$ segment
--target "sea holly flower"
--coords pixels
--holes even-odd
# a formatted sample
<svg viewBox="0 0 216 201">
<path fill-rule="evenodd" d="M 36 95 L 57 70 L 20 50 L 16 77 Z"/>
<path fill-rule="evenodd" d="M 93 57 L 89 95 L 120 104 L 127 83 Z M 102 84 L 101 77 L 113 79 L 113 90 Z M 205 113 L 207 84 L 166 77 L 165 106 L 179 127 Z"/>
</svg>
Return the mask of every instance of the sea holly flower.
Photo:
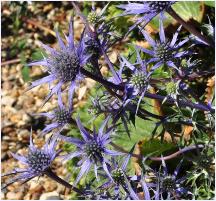
<svg viewBox="0 0 216 201">
<path fill-rule="evenodd" d="M 21 181 L 24 183 L 30 180 L 35 177 L 40 176 L 47 173 L 46 172 L 51 166 L 51 165 L 55 158 L 59 155 L 60 151 L 55 151 L 56 146 L 57 142 L 56 137 L 54 137 L 50 140 L 47 141 L 44 146 L 40 149 L 34 146 L 33 143 L 32 137 L 32 133 L 31 132 L 30 138 L 30 142 L 28 154 L 27 156 L 22 156 L 18 154 L 11 153 L 14 158 L 18 160 L 23 164 L 25 165 L 25 168 L 15 168 L 12 172 L 4 174 L 1 176 L 18 175 L 13 178 L 7 183 L 3 186 L 3 189 L 17 181 Z"/>
<path fill-rule="evenodd" d="M 152 72 L 156 69 L 165 64 L 169 67 L 176 69 L 178 72 L 178 68 L 175 64 L 176 61 L 181 59 L 185 56 L 189 54 L 189 51 L 180 51 L 180 48 L 190 39 L 188 38 L 187 38 L 182 41 L 178 43 L 177 42 L 177 38 L 179 33 L 181 29 L 181 26 L 178 28 L 171 41 L 167 39 L 166 39 L 164 31 L 162 19 L 159 20 L 160 25 L 160 29 L 159 33 L 160 39 L 159 41 L 155 41 L 145 30 L 141 29 L 140 29 L 143 35 L 149 44 L 152 48 L 151 50 L 138 46 L 142 51 L 148 54 L 152 57 L 148 62 L 148 64 L 151 63 L 155 63 L 157 64 L 153 67 L 151 69 Z"/>
<path fill-rule="evenodd" d="M 164 159 L 162 161 L 162 175 L 159 171 L 159 176 L 160 190 L 161 196 L 163 193 L 167 193 L 167 199 L 170 199 L 178 197 L 179 199 L 182 195 L 187 194 L 192 194 L 187 189 L 183 187 L 183 183 L 185 182 L 186 178 L 187 177 L 184 177 L 178 178 L 178 174 L 182 164 L 183 160 L 183 158 L 180 162 L 176 168 L 173 174 L 169 174 Z"/>
<path fill-rule="evenodd" d="M 100 115 L 105 113 L 111 116 L 112 118 L 112 124 L 117 126 L 119 118 L 121 120 L 126 132 L 127 132 L 128 136 L 130 136 L 128 125 L 129 121 L 129 117 L 124 107 L 123 102 L 119 99 L 108 94 L 104 93 L 103 94 L 94 98 L 95 99 L 91 98 L 92 104 L 88 111 L 95 116 L 91 119 L 93 120 L 96 118 Z"/>
<path fill-rule="evenodd" d="M 54 94 L 61 94 L 61 87 L 65 84 L 69 84 L 69 100 L 72 101 L 72 97 L 76 86 L 76 82 L 82 80 L 83 76 L 81 75 L 80 70 L 85 64 L 90 56 L 85 54 L 85 47 L 83 38 L 84 32 L 82 33 L 80 41 L 78 44 L 75 44 L 74 39 L 73 22 L 71 19 L 69 27 L 69 35 L 65 36 L 67 44 L 65 44 L 59 34 L 57 30 L 56 33 L 60 49 L 56 50 L 44 44 L 41 44 L 43 48 L 48 52 L 48 56 L 43 58 L 42 60 L 33 62 L 29 64 L 29 66 L 40 65 L 45 66 L 46 70 L 49 74 L 49 75 L 41 79 L 32 82 L 30 88 L 35 87 L 44 83 L 49 83 L 50 86 L 54 81 L 59 81 L 56 85 L 51 87 L 51 91 L 47 97 L 46 96 L 45 102 Z"/>
<path fill-rule="evenodd" d="M 133 3 L 129 2 L 129 3 L 124 5 L 124 4 L 117 6 L 117 7 L 125 10 L 121 15 L 121 16 L 128 15 L 139 15 L 139 14 L 143 15 L 143 16 L 137 19 L 134 25 L 130 27 L 128 32 L 129 32 L 135 28 L 138 25 L 142 23 L 142 26 L 145 27 L 155 16 L 159 14 L 163 15 L 164 12 L 171 7 L 171 5 L 175 3 L 174 1 L 142 1 L 138 3 Z"/>
<path fill-rule="evenodd" d="M 126 172 L 126 169 L 129 161 L 131 157 L 135 147 L 135 145 L 134 145 L 127 156 L 124 159 L 121 165 L 120 166 L 114 158 L 112 158 L 112 167 L 109 167 L 110 174 L 112 178 L 108 177 L 108 181 L 99 187 L 99 189 L 114 187 L 114 192 L 117 199 L 119 199 L 121 188 L 126 193 L 124 194 L 131 198 L 136 200 L 139 199 L 137 195 L 134 191 L 132 187 L 130 182 L 133 181 L 137 180 L 137 176 L 131 177 L 128 176 Z"/>
<path fill-rule="evenodd" d="M 135 48 L 136 50 L 137 57 L 136 62 L 135 64 L 131 64 L 127 59 L 122 56 L 121 57 L 119 60 L 120 60 L 120 65 L 119 76 L 122 77 L 123 72 L 123 68 L 126 67 L 130 69 L 131 71 L 131 75 L 125 85 L 125 93 L 124 104 L 127 105 L 130 101 L 138 96 L 140 96 L 140 97 L 137 104 L 136 113 L 138 112 L 139 106 L 149 86 L 149 83 L 151 74 L 152 73 L 147 71 L 146 63 L 143 59 L 142 61 L 138 48 Z M 155 68 L 155 67 L 156 66 L 152 67 Z"/>
<path fill-rule="evenodd" d="M 79 118 L 76 119 L 77 125 L 83 138 L 83 140 L 78 139 L 70 137 L 62 136 L 62 139 L 77 146 L 77 150 L 64 156 L 64 160 L 68 160 L 73 158 L 76 157 L 81 157 L 81 159 L 78 163 L 78 165 L 81 165 L 81 169 L 76 179 L 75 184 L 76 185 L 79 181 L 83 175 L 89 171 L 93 164 L 94 168 L 95 174 L 97 179 L 98 177 L 97 169 L 102 166 L 106 173 L 111 177 L 109 172 L 108 169 L 107 165 L 109 162 L 107 158 L 106 160 L 106 156 L 111 156 L 120 155 L 123 153 L 113 151 L 106 148 L 106 146 L 111 142 L 110 133 L 113 131 L 114 127 L 109 127 L 105 133 L 104 129 L 107 124 L 110 117 L 108 116 L 100 128 L 97 134 L 94 128 L 94 130 L 92 135 L 85 129 L 81 123 Z"/>
<path fill-rule="evenodd" d="M 58 98 L 58 107 L 56 108 L 51 112 L 41 113 L 35 115 L 41 115 L 49 118 L 50 120 L 51 118 L 52 123 L 47 125 L 46 126 L 42 131 L 43 136 L 45 134 L 46 134 L 55 129 L 57 130 L 57 134 L 61 132 L 62 128 L 63 130 L 65 126 L 66 126 L 72 122 L 72 116 L 73 108 L 71 103 L 70 105 L 70 99 L 69 102 L 69 106 L 67 109 L 66 105 L 65 107 L 62 101 L 61 95 L 59 93 Z"/>
<path fill-rule="evenodd" d="M 109 4 L 109 3 L 99 12 L 97 14 L 96 9 L 93 1 L 92 3 L 92 8 L 90 13 L 89 13 L 87 17 L 87 21 L 92 25 L 94 26 L 101 22 L 105 19 L 104 14 Z"/>
</svg>

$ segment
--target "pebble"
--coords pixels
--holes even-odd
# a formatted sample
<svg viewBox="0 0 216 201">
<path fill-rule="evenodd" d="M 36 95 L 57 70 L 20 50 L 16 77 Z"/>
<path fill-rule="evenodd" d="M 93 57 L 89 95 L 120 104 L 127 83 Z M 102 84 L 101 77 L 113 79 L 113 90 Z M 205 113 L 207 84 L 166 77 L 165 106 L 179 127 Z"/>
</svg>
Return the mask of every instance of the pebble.
<svg viewBox="0 0 216 201">
<path fill-rule="evenodd" d="M 1 200 L 5 199 L 5 193 L 1 192 Z"/>
<path fill-rule="evenodd" d="M 30 133 L 29 132 L 27 129 L 23 129 L 25 130 L 20 130 L 22 131 L 18 132 L 18 140 L 21 141 L 28 142 L 29 140 Z"/>
<path fill-rule="evenodd" d="M 49 192 L 54 191 L 57 187 L 57 183 L 53 181 L 47 180 L 46 179 L 43 186 L 45 190 L 45 191 Z"/>
<path fill-rule="evenodd" d="M 1 104 L 3 105 L 12 106 L 15 101 L 16 101 L 13 97 L 9 96 L 3 96 L 1 100 Z"/>
<path fill-rule="evenodd" d="M 9 192 L 6 194 L 6 198 L 9 200 L 21 200 L 23 196 L 23 192 Z"/>
<path fill-rule="evenodd" d="M 41 195 L 39 200 L 62 200 L 62 199 L 59 194 L 55 191 L 52 192 L 44 193 Z"/>
<path fill-rule="evenodd" d="M 4 151 L 8 150 L 8 142 L 7 144 L 4 140 L 1 144 L 1 150 Z"/>
<path fill-rule="evenodd" d="M 1 161 L 7 160 L 9 157 L 7 153 L 6 152 L 2 152 L 1 155 Z"/>
</svg>

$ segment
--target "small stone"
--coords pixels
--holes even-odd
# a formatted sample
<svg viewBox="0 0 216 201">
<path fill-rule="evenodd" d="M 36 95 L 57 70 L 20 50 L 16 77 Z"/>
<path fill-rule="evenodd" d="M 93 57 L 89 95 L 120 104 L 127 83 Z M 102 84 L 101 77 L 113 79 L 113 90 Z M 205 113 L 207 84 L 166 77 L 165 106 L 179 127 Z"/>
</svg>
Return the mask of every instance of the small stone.
<svg viewBox="0 0 216 201">
<path fill-rule="evenodd" d="M 6 198 L 9 200 L 22 200 L 23 196 L 23 192 L 15 192 L 17 193 L 13 192 L 9 192 L 6 194 Z"/>
<path fill-rule="evenodd" d="M 41 195 L 39 200 L 62 200 L 62 199 L 59 194 L 55 191 L 47 193 L 44 193 Z"/>
<path fill-rule="evenodd" d="M 43 183 L 45 184 L 43 185 L 46 192 L 50 192 L 54 191 L 57 187 L 57 183 L 49 180 L 47 180 Z"/>
<path fill-rule="evenodd" d="M 3 140 L 8 141 L 10 141 L 12 139 L 8 136 L 3 136 Z"/>
<path fill-rule="evenodd" d="M 3 105 L 5 105 L 12 106 L 15 101 L 17 101 L 12 97 L 8 96 L 4 96 L 3 98 L 2 96 L 1 103 Z"/>
<path fill-rule="evenodd" d="M 7 92 L 10 92 L 7 90 L 10 90 L 11 92 L 12 86 L 11 82 L 5 81 L 7 82 L 3 82 L 2 87 L 3 90 Z"/>
<path fill-rule="evenodd" d="M 7 153 L 6 152 L 2 152 L 1 155 L 1 161 L 7 160 L 9 158 Z"/>
<path fill-rule="evenodd" d="M 1 150 L 3 151 L 7 151 L 8 149 L 8 142 L 7 144 L 4 140 L 1 144 Z"/>
<path fill-rule="evenodd" d="M 26 129 L 22 130 L 18 133 L 18 140 L 21 141 L 28 142 L 29 141 L 29 137 L 30 135 L 28 130 Z"/>
<path fill-rule="evenodd" d="M 5 193 L 1 192 L 1 200 L 5 199 Z"/>
</svg>

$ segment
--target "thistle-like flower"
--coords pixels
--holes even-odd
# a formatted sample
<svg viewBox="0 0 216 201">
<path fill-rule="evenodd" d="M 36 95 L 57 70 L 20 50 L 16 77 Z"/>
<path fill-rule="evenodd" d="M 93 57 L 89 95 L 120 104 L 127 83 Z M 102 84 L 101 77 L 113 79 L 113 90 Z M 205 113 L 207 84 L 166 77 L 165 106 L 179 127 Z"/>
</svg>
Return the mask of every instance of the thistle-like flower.
<svg viewBox="0 0 216 201">
<path fill-rule="evenodd" d="M 125 196 L 127 196 L 131 198 L 136 200 L 139 199 L 135 192 L 134 191 L 131 185 L 131 181 L 135 180 L 137 179 L 136 175 L 135 177 L 129 177 L 126 172 L 127 166 L 130 159 L 134 150 L 135 146 L 136 145 L 134 145 L 127 156 L 125 158 L 121 165 L 121 167 L 113 157 L 112 159 L 112 163 L 113 167 L 110 167 L 109 170 L 112 177 L 112 179 L 108 178 L 108 179 L 109 180 L 99 187 L 99 189 L 109 188 L 113 188 L 114 186 L 114 192 L 117 199 L 119 199 L 121 195 L 120 196 L 121 188 L 125 192 Z"/>
<path fill-rule="evenodd" d="M 106 148 L 106 147 L 110 142 L 111 141 L 110 134 L 113 130 L 113 127 L 108 128 L 106 132 L 104 134 L 104 129 L 107 124 L 110 117 L 107 117 L 106 119 L 100 128 L 97 134 L 95 130 L 94 130 L 92 135 L 85 129 L 81 123 L 79 118 L 76 119 L 77 125 L 83 138 L 83 140 L 78 139 L 69 137 L 62 136 L 61 138 L 64 140 L 77 146 L 77 151 L 70 153 L 65 156 L 64 155 L 64 160 L 68 160 L 73 158 L 75 157 L 79 157 L 83 158 L 78 162 L 78 165 L 81 165 L 81 169 L 76 179 L 75 184 L 76 185 L 79 181 L 83 175 L 89 171 L 92 165 L 94 165 L 94 169 L 96 177 L 97 179 L 98 177 L 97 170 L 99 166 L 103 165 L 103 168 L 108 175 L 112 179 L 108 170 L 107 165 L 110 162 L 105 157 L 107 155 L 111 156 L 120 155 L 123 153 L 113 151 Z"/>
<path fill-rule="evenodd" d="M 188 38 L 187 38 L 177 44 L 176 45 L 178 35 L 180 31 L 181 27 L 181 26 L 178 28 L 171 41 L 165 38 L 165 36 L 162 19 L 159 20 L 160 26 L 160 32 L 159 30 L 160 41 L 156 41 L 150 37 L 150 36 L 145 30 L 141 29 L 141 31 L 143 35 L 147 41 L 152 47 L 152 49 L 151 50 L 138 46 L 142 51 L 148 54 L 152 57 L 148 62 L 149 63 L 154 63 L 156 62 L 155 66 L 151 68 L 152 73 L 155 69 L 156 69 L 160 67 L 161 65 L 165 64 L 170 67 L 175 69 L 178 70 L 178 68 L 175 64 L 175 61 L 189 54 L 189 51 L 180 51 L 180 48 L 190 39 Z"/>
<path fill-rule="evenodd" d="M 187 177 L 184 177 L 178 178 L 178 174 L 182 164 L 183 160 L 180 161 L 173 174 L 169 174 L 164 160 L 162 160 L 162 165 L 163 171 L 162 169 L 162 174 L 159 173 L 159 177 L 160 189 L 161 196 L 163 193 L 167 193 L 167 199 L 178 198 L 179 198 L 184 194 L 191 194 L 187 189 L 183 187 L 183 184 L 186 178 Z"/>
<path fill-rule="evenodd" d="M 138 96 L 140 96 L 140 97 L 137 104 L 136 113 L 137 113 L 140 104 L 149 86 L 149 82 L 151 74 L 151 72 L 148 72 L 146 66 L 146 62 L 142 60 L 139 52 L 137 48 L 135 48 L 136 50 L 137 57 L 136 62 L 135 64 L 131 64 L 127 59 L 122 56 L 120 59 L 120 65 L 119 76 L 122 77 L 123 68 L 126 67 L 130 69 L 131 71 L 131 75 L 128 79 L 126 83 L 125 94 L 126 94 L 124 99 L 125 105 Z M 155 68 L 155 67 L 156 66 L 152 67 Z"/>
<path fill-rule="evenodd" d="M 47 125 L 46 126 L 42 131 L 42 134 L 46 134 L 55 129 L 57 129 L 57 133 L 60 133 L 61 131 L 64 127 L 72 122 L 72 110 L 73 112 L 72 104 L 69 104 L 69 108 L 65 107 L 62 101 L 61 95 L 58 95 L 58 106 L 59 107 L 55 108 L 52 112 L 40 113 L 36 115 L 41 115 L 47 117 L 52 120 L 52 123 Z M 70 100 L 69 101 L 70 103 Z"/>
<path fill-rule="evenodd" d="M 29 66 L 40 65 L 45 66 L 46 70 L 49 74 L 49 75 L 39 80 L 33 81 L 30 87 L 31 88 L 35 87 L 44 83 L 48 83 L 51 85 L 54 81 L 58 81 L 57 85 L 51 87 L 51 91 L 47 97 L 46 96 L 45 103 L 54 93 L 61 94 L 61 89 L 62 85 L 70 83 L 69 88 L 69 100 L 72 100 L 73 93 L 75 89 L 76 85 L 76 81 L 80 81 L 83 78 L 80 72 L 80 70 L 84 65 L 87 61 L 90 55 L 86 55 L 84 51 L 85 47 L 83 38 L 84 32 L 82 33 L 81 38 L 79 44 L 75 44 L 74 40 L 73 25 L 72 19 L 69 26 L 69 34 L 66 38 L 67 44 L 65 44 L 57 31 L 56 30 L 56 34 L 58 41 L 60 49 L 56 50 L 44 44 L 41 44 L 44 49 L 48 52 L 48 56 L 41 60 L 28 64 Z"/>
<path fill-rule="evenodd" d="M 32 134 L 30 136 L 30 140 L 29 151 L 27 156 L 22 156 L 17 154 L 11 153 L 14 158 L 18 160 L 27 167 L 23 168 L 15 168 L 12 172 L 1 175 L 3 176 L 7 176 L 17 174 L 19 174 L 16 176 L 8 182 L 3 186 L 3 189 L 17 181 L 21 181 L 24 183 L 35 177 L 40 176 L 46 173 L 46 171 L 50 168 L 52 163 L 56 157 L 57 157 L 60 152 L 61 151 L 55 151 L 55 149 L 57 142 L 55 137 L 50 140 L 47 141 L 44 146 L 40 149 L 37 148 L 33 145 Z"/>
<path fill-rule="evenodd" d="M 175 3 L 174 1 L 142 1 L 144 2 L 137 3 L 133 3 L 129 2 L 129 3 L 125 5 L 123 4 L 116 7 L 126 10 L 121 14 L 122 16 L 127 15 L 136 15 L 141 14 L 145 15 L 137 19 L 134 25 L 130 27 L 128 32 L 129 32 L 135 28 L 138 25 L 142 23 L 143 23 L 142 26 L 145 27 L 156 15 L 161 14 L 163 15 L 164 11 L 165 11 L 171 7 L 171 5 Z"/>
</svg>

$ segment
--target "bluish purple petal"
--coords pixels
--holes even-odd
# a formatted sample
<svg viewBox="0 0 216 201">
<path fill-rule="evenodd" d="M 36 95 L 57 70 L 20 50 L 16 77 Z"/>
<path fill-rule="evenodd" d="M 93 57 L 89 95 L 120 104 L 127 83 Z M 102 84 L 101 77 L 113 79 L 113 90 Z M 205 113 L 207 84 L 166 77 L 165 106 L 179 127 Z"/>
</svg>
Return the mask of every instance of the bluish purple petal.
<svg viewBox="0 0 216 201">
<path fill-rule="evenodd" d="M 145 88 L 141 95 L 139 99 L 137 104 L 136 113 L 135 113 L 136 115 L 139 109 L 139 106 L 145 94 L 146 90 Z"/>
<path fill-rule="evenodd" d="M 163 25 L 163 23 L 161 19 L 159 20 L 160 28 L 159 34 L 161 43 L 165 43 L 165 39 L 166 41 L 165 36 Z"/>
<path fill-rule="evenodd" d="M 124 153 L 114 151 L 106 149 L 105 148 L 104 153 L 112 156 L 116 156 L 124 154 Z"/>
<path fill-rule="evenodd" d="M 65 44 L 64 43 L 61 37 L 60 36 L 60 35 L 58 31 L 56 31 L 56 35 L 58 42 L 59 46 L 61 49 L 62 50 L 66 50 Z"/>
<path fill-rule="evenodd" d="M 44 66 L 48 66 L 48 64 L 46 60 L 42 60 L 33 62 L 27 64 L 27 66 L 40 66 L 38 65 Z"/>
<path fill-rule="evenodd" d="M 58 105 L 61 110 L 64 109 L 65 109 L 65 108 L 62 101 L 61 92 L 59 91 L 57 95 L 58 99 Z"/>
<path fill-rule="evenodd" d="M 183 159 L 182 159 L 177 166 L 174 172 L 174 176 L 177 177 L 178 174 L 180 169 L 183 162 Z"/>
<path fill-rule="evenodd" d="M 73 96 L 75 89 L 76 85 L 75 81 L 72 81 L 70 86 L 69 89 L 68 94 L 68 98 L 69 110 L 71 111 L 73 107 Z"/>
<path fill-rule="evenodd" d="M 151 38 L 151 37 L 145 30 L 141 29 L 141 31 L 143 35 L 148 42 L 152 47 L 155 47 L 156 45 L 155 41 Z"/>
<path fill-rule="evenodd" d="M 185 39 L 178 44 L 179 45 L 174 46 L 175 48 L 179 48 L 185 44 L 185 43 L 189 41 L 189 38 L 187 38 Z"/>
<path fill-rule="evenodd" d="M 145 176 L 141 181 L 142 189 L 143 187 L 144 197 L 145 195 L 144 199 L 147 200 L 151 200 L 151 199 L 150 195 L 149 190 L 145 181 Z"/>
<path fill-rule="evenodd" d="M 149 76 L 158 68 L 164 63 L 161 61 L 160 61 L 154 65 L 150 70 Z"/>
<path fill-rule="evenodd" d="M 156 55 L 155 54 L 155 52 L 151 50 L 149 50 L 140 46 L 136 46 L 138 47 L 144 52 L 152 56 Z"/>
<path fill-rule="evenodd" d="M 136 50 L 137 58 L 138 62 L 141 66 L 142 70 L 143 71 L 145 75 L 147 75 L 146 66 L 146 65 L 142 59 L 141 58 L 138 50 L 137 49 L 138 48 L 140 47 L 136 46 Z"/>
<path fill-rule="evenodd" d="M 177 29 L 177 30 L 172 39 L 171 44 L 170 42 L 170 47 L 174 47 L 175 44 L 177 40 L 178 35 L 181 29 L 182 25 Z"/>
<path fill-rule="evenodd" d="M 16 154 L 15 154 L 11 152 L 11 154 L 13 157 L 14 158 L 18 160 L 24 164 L 27 165 L 28 164 L 27 161 L 26 157 Z"/>
<path fill-rule="evenodd" d="M 92 138 L 90 136 L 89 134 L 85 129 L 82 124 L 79 117 L 77 117 L 76 120 L 77 125 L 79 129 L 84 140 L 87 141 Z"/>
<path fill-rule="evenodd" d="M 68 155 L 62 156 L 61 156 L 63 159 L 63 161 L 70 160 L 75 157 L 79 156 L 84 153 L 81 151 L 75 151 L 75 152 L 67 154 Z"/>
<path fill-rule="evenodd" d="M 107 167 L 106 162 L 103 162 L 103 169 L 104 169 L 108 176 L 111 180 L 112 182 L 113 180 L 113 179 Z"/>
<path fill-rule="evenodd" d="M 174 69 L 178 70 L 177 66 L 171 61 L 167 61 L 166 64 L 170 67 L 174 68 Z"/>
<path fill-rule="evenodd" d="M 86 143 L 81 140 L 76 138 L 74 138 L 61 135 L 57 136 L 62 140 L 66 142 L 68 142 L 74 144 L 79 147 L 83 145 L 84 144 Z"/>
<path fill-rule="evenodd" d="M 108 116 L 104 121 L 98 131 L 98 137 L 101 139 L 104 133 L 104 129 L 107 125 L 108 122 L 111 117 L 112 116 Z"/>
<path fill-rule="evenodd" d="M 87 172 L 88 172 L 91 166 L 91 162 L 88 160 L 86 160 L 83 164 L 79 173 L 74 183 L 74 185 L 78 185 L 77 184 L 80 180 L 83 175 Z"/>
<path fill-rule="evenodd" d="M 122 64 L 124 66 L 124 64 L 126 64 L 126 66 L 133 71 L 136 68 L 130 62 L 127 61 L 127 59 L 124 58 L 123 56 L 121 56 L 122 61 L 123 61 Z M 123 62 L 125 62 L 123 63 Z"/>
<path fill-rule="evenodd" d="M 61 80 L 57 85 L 52 88 L 49 94 L 45 99 L 43 103 L 43 107 L 47 101 L 55 94 L 59 94 L 61 90 L 61 88 L 63 84 L 63 83 Z"/>
<path fill-rule="evenodd" d="M 71 51 L 75 48 L 74 43 L 74 35 L 73 24 L 73 20 L 72 16 L 70 21 L 69 28 L 69 32 L 68 41 L 69 47 Z"/>
<path fill-rule="evenodd" d="M 49 124 L 42 130 L 42 134 L 43 132 L 44 134 L 50 132 L 50 131 L 59 127 L 58 123 L 54 122 L 55 123 Z"/>
<path fill-rule="evenodd" d="M 38 80 L 32 82 L 30 88 L 31 89 L 37 86 L 45 83 L 54 81 L 55 79 L 55 75 L 50 75 L 45 77 L 44 77 Z"/>
</svg>

